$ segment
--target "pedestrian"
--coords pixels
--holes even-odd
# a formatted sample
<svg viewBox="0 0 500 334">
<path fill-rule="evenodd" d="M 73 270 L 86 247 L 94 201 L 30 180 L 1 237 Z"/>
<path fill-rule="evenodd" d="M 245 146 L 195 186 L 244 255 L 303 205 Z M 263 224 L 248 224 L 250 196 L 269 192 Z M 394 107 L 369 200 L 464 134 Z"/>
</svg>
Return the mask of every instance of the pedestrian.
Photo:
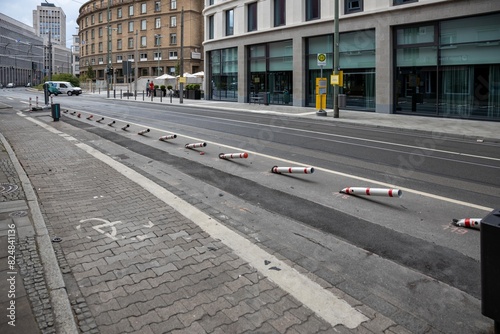
<svg viewBox="0 0 500 334">
<path fill-rule="evenodd" d="M 146 88 L 146 96 L 149 96 L 150 91 L 149 89 L 150 85 L 150 81 L 148 80 L 147 79 Z"/>
<path fill-rule="evenodd" d="M 154 85 L 153 81 L 150 81 L 149 84 L 150 95 L 153 96 L 154 94 L 153 95 L 154 91 Z"/>
</svg>

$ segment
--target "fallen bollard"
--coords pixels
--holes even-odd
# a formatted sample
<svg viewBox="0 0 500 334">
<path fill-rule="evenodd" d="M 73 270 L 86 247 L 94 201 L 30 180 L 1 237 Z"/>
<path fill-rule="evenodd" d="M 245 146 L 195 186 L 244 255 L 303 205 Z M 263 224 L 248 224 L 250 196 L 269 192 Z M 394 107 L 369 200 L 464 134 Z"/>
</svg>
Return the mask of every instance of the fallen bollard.
<svg viewBox="0 0 500 334">
<path fill-rule="evenodd" d="M 128 129 L 130 125 L 128 124 L 126 124 L 123 128 L 122 126 L 122 130 L 127 130 L 127 127 Z"/>
<path fill-rule="evenodd" d="M 202 143 L 197 143 L 187 144 L 186 143 L 185 148 L 189 148 L 193 149 L 191 148 L 206 147 L 207 145 L 208 144 L 204 142 Z"/>
<path fill-rule="evenodd" d="M 90 115 L 85 119 L 90 120 L 93 118 L 93 115 Z"/>
<path fill-rule="evenodd" d="M 72 114 L 70 115 L 75 115 L 76 113 L 76 111 L 74 111 L 70 113 Z"/>
<path fill-rule="evenodd" d="M 107 124 L 109 126 L 113 126 L 115 123 L 114 119 L 113 121 Z"/>
<path fill-rule="evenodd" d="M 150 132 L 150 129 L 145 129 L 137 133 L 140 135 L 144 135 L 146 133 Z"/>
<path fill-rule="evenodd" d="M 478 229 L 480 229 L 482 218 L 464 218 L 466 219 L 462 219 L 458 220 L 459 219 L 454 219 L 452 220 L 452 224 L 455 226 L 462 227 Z"/>
<path fill-rule="evenodd" d="M 77 115 L 78 118 L 81 118 L 81 114 L 79 112 Z"/>
<path fill-rule="evenodd" d="M 398 189 L 375 188 L 355 187 L 349 187 L 341 190 L 340 193 L 343 193 L 351 195 L 358 195 L 377 196 L 398 197 L 398 198 L 402 197 L 402 191 Z"/>
<path fill-rule="evenodd" d="M 165 141 L 170 139 L 174 139 L 177 138 L 177 135 L 175 134 L 171 135 L 168 135 L 162 136 L 158 139 L 161 141 Z"/>
<path fill-rule="evenodd" d="M 95 121 L 99 123 L 103 121 L 104 119 L 104 117 L 103 117 L 100 119 Z"/>
<path fill-rule="evenodd" d="M 278 173 L 276 174 L 287 173 L 298 173 L 311 174 L 315 171 L 313 167 L 282 167 L 274 166 L 271 170 L 272 173 Z"/>
<path fill-rule="evenodd" d="M 248 153 L 244 152 L 245 153 L 229 153 L 231 154 L 220 153 L 219 156 L 220 159 L 229 159 L 240 158 L 244 158 L 244 159 L 248 158 Z"/>
</svg>

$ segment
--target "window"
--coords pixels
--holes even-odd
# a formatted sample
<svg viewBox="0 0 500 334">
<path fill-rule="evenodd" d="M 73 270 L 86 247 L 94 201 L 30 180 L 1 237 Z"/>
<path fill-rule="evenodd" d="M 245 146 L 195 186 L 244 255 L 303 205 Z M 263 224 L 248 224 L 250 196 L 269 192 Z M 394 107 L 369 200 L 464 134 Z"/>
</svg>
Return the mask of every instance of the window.
<svg viewBox="0 0 500 334">
<path fill-rule="evenodd" d="M 161 18 L 156 18 L 155 21 L 155 28 L 157 29 L 161 28 Z"/>
<path fill-rule="evenodd" d="M 176 45 L 177 43 L 177 38 L 176 33 L 171 33 L 170 36 L 170 45 Z"/>
<path fill-rule="evenodd" d="M 176 0 L 171 0 L 170 5 L 170 9 L 173 10 L 177 9 L 177 5 Z"/>
<path fill-rule="evenodd" d="M 99 52 L 101 52 L 102 54 L 103 50 L 103 43 L 101 42 L 99 42 L 98 47 Z"/>
<path fill-rule="evenodd" d="M 147 7 L 146 3 L 142 3 L 141 6 L 141 14 L 145 14 L 147 11 Z"/>
<path fill-rule="evenodd" d="M 145 36 L 141 36 L 141 47 L 146 47 L 146 45 L 147 37 Z"/>
<path fill-rule="evenodd" d="M 123 24 L 119 23 L 117 25 L 117 33 L 120 34 L 122 33 L 122 25 Z"/>
<path fill-rule="evenodd" d="M 130 21 L 128 24 L 128 32 L 133 32 L 134 30 L 134 21 Z"/>
<path fill-rule="evenodd" d="M 319 19 L 320 17 L 320 0 L 304 0 L 306 1 L 305 6 L 306 4 L 306 21 L 310 21 L 312 20 Z M 350 1 L 348 0 L 347 0 L 345 1 Z"/>
<path fill-rule="evenodd" d="M 94 24 L 95 22 L 95 17 L 93 13 L 91 16 L 91 24 Z"/>
<path fill-rule="evenodd" d="M 98 15 L 98 20 L 99 22 L 103 22 L 103 16 L 101 11 Z"/>
<path fill-rule="evenodd" d="M 393 5 L 400 5 L 408 3 L 417 2 L 419 1 L 417 0 L 394 0 Z"/>
<path fill-rule="evenodd" d="M 286 23 L 286 11 L 285 4 L 286 4 L 285 0 L 274 0 L 274 25 L 275 27 L 285 25 Z"/>
<path fill-rule="evenodd" d="M 134 41 L 132 37 L 131 37 L 129 38 L 128 39 L 128 47 L 129 49 L 134 48 Z"/>
<path fill-rule="evenodd" d="M 169 51 L 169 59 L 172 60 L 178 59 L 177 51 Z"/>
<path fill-rule="evenodd" d="M 155 36 L 155 46 L 160 46 L 161 44 L 161 37 L 163 36 L 159 35 L 155 35 L 154 38 Z"/>
<path fill-rule="evenodd" d="M 175 27 L 177 26 L 176 21 L 176 16 L 171 16 L 170 19 L 170 27 Z"/>
<path fill-rule="evenodd" d="M 117 18 L 122 18 L 122 8 L 117 8 Z"/>
<path fill-rule="evenodd" d="M 128 61 L 133 62 L 134 62 L 134 55 L 133 54 L 129 54 L 128 57 Z"/>
<path fill-rule="evenodd" d="M 112 19 L 112 11 L 110 11 L 112 10 L 108 11 L 108 18 L 110 22 Z"/>
<path fill-rule="evenodd" d="M 155 1 L 155 5 L 154 9 L 155 7 L 154 11 L 156 12 L 161 11 L 161 2 L 159 1 Z"/>
<path fill-rule="evenodd" d="M 141 20 L 141 30 L 146 30 L 147 28 L 147 20 Z"/>
<path fill-rule="evenodd" d="M 122 41 L 123 40 L 119 39 L 117 41 L 117 49 L 120 50 L 122 49 Z"/>
<path fill-rule="evenodd" d="M 121 55 L 117 55 L 116 58 L 117 63 L 121 63 L 123 60 L 123 56 Z"/>
<path fill-rule="evenodd" d="M 98 36 L 101 37 L 103 36 L 103 31 L 102 27 L 99 27 L 98 32 Z"/>
<path fill-rule="evenodd" d="M 161 55 L 161 51 L 159 52 L 154 52 L 154 60 L 162 60 Z"/>
<path fill-rule="evenodd" d="M 147 61 L 147 53 L 141 53 L 140 56 L 140 61 Z"/>
<path fill-rule="evenodd" d="M 214 15 L 212 15 L 208 17 L 208 39 L 213 39 L 214 37 Z"/>
<path fill-rule="evenodd" d="M 85 20 L 85 26 L 88 27 L 88 17 L 86 17 Z"/>
<path fill-rule="evenodd" d="M 95 52 L 95 45 L 93 42 L 91 45 L 91 53 L 94 54 Z"/>
<path fill-rule="evenodd" d="M 128 7 L 129 11 L 129 16 L 133 16 L 134 14 L 134 7 L 135 6 L 131 5 Z"/>
<path fill-rule="evenodd" d="M 247 13 L 248 17 L 247 19 L 248 23 L 248 27 L 247 28 L 248 32 L 255 31 L 257 30 L 257 2 L 252 2 L 254 3 L 249 3 L 247 6 Z"/>
<path fill-rule="evenodd" d="M 346 14 L 363 11 L 363 0 L 346 0 L 345 3 L 345 12 Z"/>
<path fill-rule="evenodd" d="M 226 36 L 230 36 L 234 34 L 234 9 L 230 9 L 230 10 L 225 11 L 225 18 Z"/>
<path fill-rule="evenodd" d="M 91 39 L 94 39 L 95 37 L 95 31 L 93 28 L 91 31 Z"/>
</svg>

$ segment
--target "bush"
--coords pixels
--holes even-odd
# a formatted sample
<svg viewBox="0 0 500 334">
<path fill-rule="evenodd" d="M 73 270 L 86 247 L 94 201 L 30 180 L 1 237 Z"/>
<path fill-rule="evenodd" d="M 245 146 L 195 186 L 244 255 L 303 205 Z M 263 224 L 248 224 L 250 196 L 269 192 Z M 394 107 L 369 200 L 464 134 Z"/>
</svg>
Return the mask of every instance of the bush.
<svg viewBox="0 0 500 334">
<path fill-rule="evenodd" d="M 165 85 L 161 85 L 160 88 L 162 90 L 166 90 L 166 86 Z"/>
<path fill-rule="evenodd" d="M 159 85 L 154 85 L 154 89 L 158 89 L 159 87 Z"/>
<path fill-rule="evenodd" d="M 168 85 L 167 88 L 169 90 L 170 90 L 174 87 L 172 85 Z"/>
</svg>

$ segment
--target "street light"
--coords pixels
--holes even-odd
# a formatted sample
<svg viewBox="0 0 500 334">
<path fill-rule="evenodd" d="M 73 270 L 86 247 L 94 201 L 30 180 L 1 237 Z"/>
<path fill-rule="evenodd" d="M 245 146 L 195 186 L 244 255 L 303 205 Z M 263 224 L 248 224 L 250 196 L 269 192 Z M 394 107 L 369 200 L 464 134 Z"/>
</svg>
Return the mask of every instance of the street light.
<svg viewBox="0 0 500 334">
<path fill-rule="evenodd" d="M 340 55 L 339 48 L 339 0 L 335 0 L 335 14 L 334 21 L 335 19 L 334 27 L 335 25 L 334 40 L 334 74 L 338 76 L 339 72 L 339 53 Z M 338 85 L 334 85 L 333 96 L 333 102 L 334 106 L 333 111 L 334 111 L 333 118 L 339 118 L 339 107 L 338 103 L 339 87 Z"/>
<path fill-rule="evenodd" d="M 157 44 L 157 74 L 159 77 L 160 73 L 160 64 L 159 66 L 160 60 L 160 51 L 161 39 L 163 36 L 159 34 L 155 34 L 155 41 Z"/>
</svg>

